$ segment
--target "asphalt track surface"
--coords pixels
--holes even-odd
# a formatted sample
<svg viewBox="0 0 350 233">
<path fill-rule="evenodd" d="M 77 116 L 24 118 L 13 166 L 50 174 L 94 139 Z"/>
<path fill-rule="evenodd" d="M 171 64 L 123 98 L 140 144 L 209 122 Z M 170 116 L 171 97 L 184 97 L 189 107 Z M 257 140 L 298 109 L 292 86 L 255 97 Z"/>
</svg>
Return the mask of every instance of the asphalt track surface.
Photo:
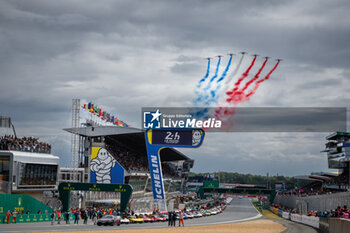
<svg viewBox="0 0 350 233">
<path fill-rule="evenodd" d="M 39 232 L 62 231 L 72 231 L 101 230 L 124 229 L 152 228 L 160 228 L 169 227 L 167 222 L 154 223 L 132 224 L 117 226 L 97 226 L 93 225 L 90 219 L 87 225 L 83 224 L 80 219 L 79 225 L 75 224 L 65 224 L 65 221 L 58 225 L 56 222 L 52 227 L 51 222 L 40 223 L 36 223 L 6 224 L 0 224 L 0 232 Z M 217 215 L 205 217 L 194 219 L 185 220 L 185 226 L 195 226 L 208 225 L 221 224 L 241 222 L 255 220 L 263 217 L 258 212 L 252 205 L 249 200 L 244 198 L 242 199 L 234 198 L 223 213 Z"/>
</svg>

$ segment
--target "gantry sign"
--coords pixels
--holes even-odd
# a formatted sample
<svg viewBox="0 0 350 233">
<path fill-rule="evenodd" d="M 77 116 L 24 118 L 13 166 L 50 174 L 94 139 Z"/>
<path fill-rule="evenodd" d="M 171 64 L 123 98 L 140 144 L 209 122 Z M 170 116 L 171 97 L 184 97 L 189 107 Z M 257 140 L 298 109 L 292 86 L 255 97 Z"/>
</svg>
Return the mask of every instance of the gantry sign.
<svg viewBox="0 0 350 233">
<path fill-rule="evenodd" d="M 125 212 L 126 208 L 131 197 L 133 191 L 133 187 L 130 185 L 126 184 L 110 184 L 88 183 L 78 183 L 64 182 L 59 184 L 58 188 L 61 201 L 62 201 L 63 209 L 62 211 L 68 211 L 70 207 L 70 192 L 73 191 L 89 191 L 112 192 L 120 192 L 121 194 L 120 205 L 120 210 L 121 212 Z"/>
<path fill-rule="evenodd" d="M 272 203 L 276 195 L 276 193 L 274 190 L 268 189 L 263 189 L 251 188 L 247 189 L 243 188 L 218 188 L 206 187 L 202 187 L 198 190 L 197 194 L 198 193 L 201 199 L 203 199 L 208 195 L 216 193 L 219 194 L 239 194 L 258 195 L 269 195 L 271 203 Z"/>
<path fill-rule="evenodd" d="M 160 158 L 160 151 L 165 148 L 173 147 L 190 148 L 198 148 L 203 142 L 205 136 L 205 132 L 201 129 L 191 128 L 172 128 L 170 129 L 150 129 L 146 130 L 145 135 L 146 144 L 150 171 L 152 184 L 153 194 L 154 199 L 159 200 L 164 200 L 165 198 L 164 184 L 163 184 L 161 163 Z"/>
</svg>

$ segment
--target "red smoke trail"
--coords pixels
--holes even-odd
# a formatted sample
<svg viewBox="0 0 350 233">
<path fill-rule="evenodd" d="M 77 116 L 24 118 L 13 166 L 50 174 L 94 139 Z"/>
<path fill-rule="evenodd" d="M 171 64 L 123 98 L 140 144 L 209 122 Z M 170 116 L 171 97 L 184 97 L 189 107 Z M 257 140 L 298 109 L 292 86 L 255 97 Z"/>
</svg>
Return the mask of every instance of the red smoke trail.
<svg viewBox="0 0 350 233">
<path fill-rule="evenodd" d="M 252 91 L 251 91 L 247 94 L 243 92 L 249 87 L 247 86 L 251 85 L 247 83 L 245 87 L 241 90 L 235 89 L 232 90 L 232 92 L 226 100 L 226 102 L 230 104 L 233 107 L 226 109 L 228 108 L 220 107 L 218 108 L 215 113 L 215 117 L 223 121 L 223 127 L 225 127 L 228 129 L 233 129 L 234 125 L 233 118 L 232 118 L 236 111 L 237 105 L 242 102 L 247 101 L 249 100 L 252 95 L 256 92 L 259 87 L 260 83 L 261 83 L 269 79 L 271 75 L 276 69 L 280 62 L 279 60 L 275 65 L 263 79 L 256 82 L 255 82 L 255 86 Z M 265 60 L 262 66 L 252 80 L 253 80 L 253 83 L 258 77 L 267 62 L 267 60 Z"/>
<path fill-rule="evenodd" d="M 236 111 L 236 106 L 229 108 L 222 107 L 220 106 L 219 108 L 215 110 L 215 118 L 222 121 L 222 129 L 226 129 L 227 131 L 233 128 L 234 124 L 232 118 Z"/>
<path fill-rule="evenodd" d="M 263 64 L 262 65 L 259 70 L 253 78 L 246 83 L 243 89 L 240 90 L 243 92 L 255 81 L 259 78 L 260 74 L 264 68 L 268 60 L 268 58 L 265 58 L 265 60 Z"/>
<path fill-rule="evenodd" d="M 254 89 L 247 94 L 246 97 L 248 98 L 256 92 L 259 87 L 260 83 L 261 83 L 269 79 L 271 74 L 273 73 L 279 64 L 280 62 L 280 61 L 279 59 L 275 65 L 265 77 L 265 78 L 256 82 L 255 85 Z"/>
<path fill-rule="evenodd" d="M 257 56 L 255 56 L 250 65 L 247 69 L 237 81 L 234 85 L 234 89 L 233 89 L 230 91 L 226 92 L 227 95 L 231 95 L 233 93 L 238 89 L 241 82 L 248 76 L 251 69 L 253 67 L 256 60 Z"/>
</svg>

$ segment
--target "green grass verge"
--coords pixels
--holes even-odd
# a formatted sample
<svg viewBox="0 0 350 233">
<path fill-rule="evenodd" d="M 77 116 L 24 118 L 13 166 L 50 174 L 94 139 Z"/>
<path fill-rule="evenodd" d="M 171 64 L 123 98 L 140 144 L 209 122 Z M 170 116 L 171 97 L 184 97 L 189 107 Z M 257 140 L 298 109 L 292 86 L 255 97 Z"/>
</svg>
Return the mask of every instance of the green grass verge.
<svg viewBox="0 0 350 233">
<path fill-rule="evenodd" d="M 260 204 L 256 202 L 252 202 L 253 206 L 266 218 L 271 219 L 283 219 L 277 215 L 273 213 L 269 210 L 265 210 L 265 209 L 261 212 L 260 208 Z"/>
</svg>

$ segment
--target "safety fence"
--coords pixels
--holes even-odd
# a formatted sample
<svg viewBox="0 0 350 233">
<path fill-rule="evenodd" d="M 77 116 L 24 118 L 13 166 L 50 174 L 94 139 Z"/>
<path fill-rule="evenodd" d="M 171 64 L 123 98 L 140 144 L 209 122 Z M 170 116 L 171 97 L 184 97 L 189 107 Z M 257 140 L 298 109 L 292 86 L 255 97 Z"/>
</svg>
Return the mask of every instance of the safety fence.
<svg viewBox="0 0 350 233">
<path fill-rule="evenodd" d="M 275 197 L 274 203 L 283 206 L 287 207 L 290 209 L 296 209 L 300 212 L 304 214 L 308 211 L 321 211 L 319 212 L 329 211 L 338 207 L 336 206 L 350 206 L 350 192 L 349 191 L 345 192 L 337 193 L 318 195 L 308 196 L 304 197 L 294 196 L 284 196 L 280 195 Z"/>
</svg>

